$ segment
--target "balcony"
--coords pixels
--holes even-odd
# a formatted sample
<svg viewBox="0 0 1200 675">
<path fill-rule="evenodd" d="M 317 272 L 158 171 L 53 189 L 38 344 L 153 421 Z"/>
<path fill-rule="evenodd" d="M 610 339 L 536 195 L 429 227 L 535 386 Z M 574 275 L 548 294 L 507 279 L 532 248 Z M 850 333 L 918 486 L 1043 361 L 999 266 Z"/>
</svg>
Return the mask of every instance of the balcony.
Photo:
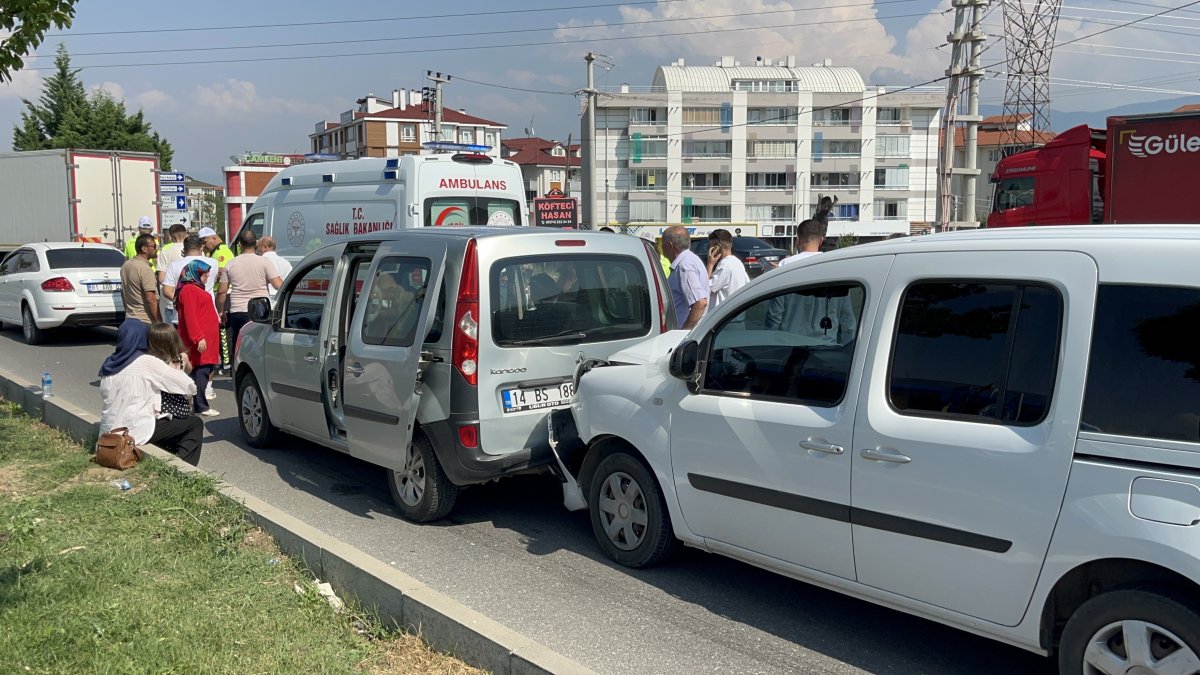
<svg viewBox="0 0 1200 675">
<path fill-rule="evenodd" d="M 681 188 L 686 191 L 729 191 L 732 187 L 729 185 L 685 185 Z"/>
<path fill-rule="evenodd" d="M 745 189 L 749 192 L 776 191 L 785 192 L 792 192 L 796 189 L 794 185 L 773 186 L 767 185 L 747 185 Z"/>
<path fill-rule="evenodd" d="M 838 127 L 861 126 L 863 121 L 859 120 L 836 120 L 814 119 L 812 122 L 812 126 L 817 127 Z"/>
<path fill-rule="evenodd" d="M 910 188 L 910 186 L 906 184 L 898 185 L 880 185 L 876 184 L 873 188 L 877 191 L 908 191 Z"/>
<path fill-rule="evenodd" d="M 666 192 L 666 187 L 665 182 L 661 185 L 633 185 L 628 188 L 628 192 Z"/>
<path fill-rule="evenodd" d="M 682 159 L 687 160 L 721 159 L 732 159 L 732 151 L 727 152 L 701 153 L 695 153 L 695 152 L 682 155 Z"/>
</svg>

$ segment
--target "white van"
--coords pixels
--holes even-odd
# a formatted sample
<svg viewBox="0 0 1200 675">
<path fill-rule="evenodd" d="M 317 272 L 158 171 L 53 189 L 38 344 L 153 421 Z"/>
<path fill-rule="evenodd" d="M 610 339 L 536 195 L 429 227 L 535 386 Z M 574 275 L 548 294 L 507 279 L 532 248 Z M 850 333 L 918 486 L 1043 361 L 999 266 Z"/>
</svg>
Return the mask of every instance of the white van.
<svg viewBox="0 0 1200 675">
<path fill-rule="evenodd" d="M 519 165 L 475 152 L 358 159 L 299 165 L 283 170 L 272 179 L 250 209 L 242 227 L 252 229 L 257 236 L 270 235 L 276 240 L 278 254 L 294 263 L 323 246 L 372 236 L 398 229 L 453 225 L 526 225 L 528 209 Z"/>
<path fill-rule="evenodd" d="M 673 332 L 608 357 L 581 377 L 574 412 L 587 453 L 568 460 L 586 494 L 596 538 L 607 557 L 635 568 L 663 560 L 680 542 L 1044 654 L 1056 653 L 1062 675 L 1200 673 L 1200 254 L 1200 227 L 1122 227 L 1020 228 L 916 237 L 822 254 L 768 273 L 743 288 L 686 334 Z"/>
</svg>

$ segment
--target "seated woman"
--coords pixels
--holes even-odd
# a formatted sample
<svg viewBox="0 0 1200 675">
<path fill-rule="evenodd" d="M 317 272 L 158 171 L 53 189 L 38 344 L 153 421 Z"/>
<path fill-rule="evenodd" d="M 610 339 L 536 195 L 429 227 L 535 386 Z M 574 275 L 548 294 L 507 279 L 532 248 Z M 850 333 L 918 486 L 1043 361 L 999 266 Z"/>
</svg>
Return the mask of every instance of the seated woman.
<svg viewBox="0 0 1200 675">
<path fill-rule="evenodd" d="M 199 417 L 191 416 L 184 419 L 173 419 L 170 414 L 162 411 L 161 401 L 163 392 L 194 396 L 198 391 L 190 376 L 147 353 L 149 327 L 140 321 L 128 318 L 119 328 L 116 349 L 104 362 L 99 372 L 102 403 L 100 431 L 104 433 L 125 427 L 136 445 L 153 443 L 173 453 L 190 464 L 196 465 L 201 455 L 203 424 Z"/>
</svg>

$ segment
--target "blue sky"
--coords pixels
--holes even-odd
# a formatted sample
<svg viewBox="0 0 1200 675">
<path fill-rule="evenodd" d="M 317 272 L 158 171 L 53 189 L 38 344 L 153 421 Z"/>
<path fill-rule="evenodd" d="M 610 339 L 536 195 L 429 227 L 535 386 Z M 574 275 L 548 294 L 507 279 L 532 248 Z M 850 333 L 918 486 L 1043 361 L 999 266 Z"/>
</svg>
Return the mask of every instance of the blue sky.
<svg viewBox="0 0 1200 675">
<path fill-rule="evenodd" d="M 103 87 L 145 113 L 155 128 L 170 139 L 176 150 L 176 167 L 213 181 L 230 155 L 245 151 L 304 152 L 315 122 L 336 117 L 369 91 L 384 96 L 395 88 L 421 88 L 427 69 L 459 77 L 446 88 L 446 104 L 509 125 L 507 136 L 520 136 L 531 121 L 539 136 L 564 140 L 569 132 L 578 137 L 578 103 L 571 95 L 521 92 L 467 81 L 555 92 L 571 92 L 584 86 L 583 53 L 590 48 L 609 56 L 614 68 L 596 71 L 600 85 L 648 84 L 656 66 L 683 56 L 689 64 L 708 64 L 725 54 L 744 62 L 794 54 L 802 65 L 830 57 L 835 64 L 856 66 L 873 85 L 910 83 L 940 77 L 949 55 L 940 46 L 951 26 L 947 0 L 663 0 L 617 6 L 609 0 L 424 3 L 409 2 L 340 4 L 308 0 L 178 3 L 131 0 L 80 0 L 73 29 L 50 35 L 36 54 L 52 55 L 59 41 L 67 45 L 87 87 Z M 1060 50 L 1055 59 L 1055 109 L 1098 110 L 1130 102 L 1178 97 L 1180 91 L 1200 91 L 1199 12 L 1156 18 L 1152 30 L 1125 28 Z M 1143 4 L 1094 0 L 1066 0 L 1059 32 L 1060 42 L 1156 11 L 1150 4 L 1169 6 L 1168 0 L 1146 0 Z M 10 84 L 0 86 L 0 120 L 7 134 L 21 111 L 20 97 L 36 97 L 47 58 L 38 58 Z M 984 99 L 998 103 L 1003 94 L 1002 78 L 987 83 Z M 998 40 L 983 61 L 1001 61 L 1004 47 Z M 998 8 L 985 23 L 995 35 L 1002 30 Z M 1139 84 L 1155 91 L 1128 91 L 1099 83 Z M 401 17 L 438 14 L 452 15 L 424 20 Z M 221 60 L 217 63 L 151 64 Z"/>
</svg>

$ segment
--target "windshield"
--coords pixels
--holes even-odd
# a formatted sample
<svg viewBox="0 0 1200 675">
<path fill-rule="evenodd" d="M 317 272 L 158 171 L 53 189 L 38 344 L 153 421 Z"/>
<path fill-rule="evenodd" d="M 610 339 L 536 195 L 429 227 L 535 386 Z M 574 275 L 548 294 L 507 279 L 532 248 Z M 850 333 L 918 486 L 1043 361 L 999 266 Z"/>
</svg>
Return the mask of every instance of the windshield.
<svg viewBox="0 0 1200 675">
<path fill-rule="evenodd" d="M 481 196 L 455 196 L 427 198 L 424 204 L 424 223 L 428 226 L 463 225 L 523 225 L 523 220 L 518 200 Z"/>
<path fill-rule="evenodd" d="M 498 261 L 491 268 L 492 333 L 495 344 L 509 347 L 592 343 L 646 336 L 651 328 L 650 289 L 641 263 L 635 256 L 562 254 L 529 256 Z"/>
<path fill-rule="evenodd" d="M 124 254 L 114 249 L 92 248 L 48 249 L 45 254 L 50 268 L 55 269 L 94 268 L 120 268 L 125 260 Z"/>
</svg>

